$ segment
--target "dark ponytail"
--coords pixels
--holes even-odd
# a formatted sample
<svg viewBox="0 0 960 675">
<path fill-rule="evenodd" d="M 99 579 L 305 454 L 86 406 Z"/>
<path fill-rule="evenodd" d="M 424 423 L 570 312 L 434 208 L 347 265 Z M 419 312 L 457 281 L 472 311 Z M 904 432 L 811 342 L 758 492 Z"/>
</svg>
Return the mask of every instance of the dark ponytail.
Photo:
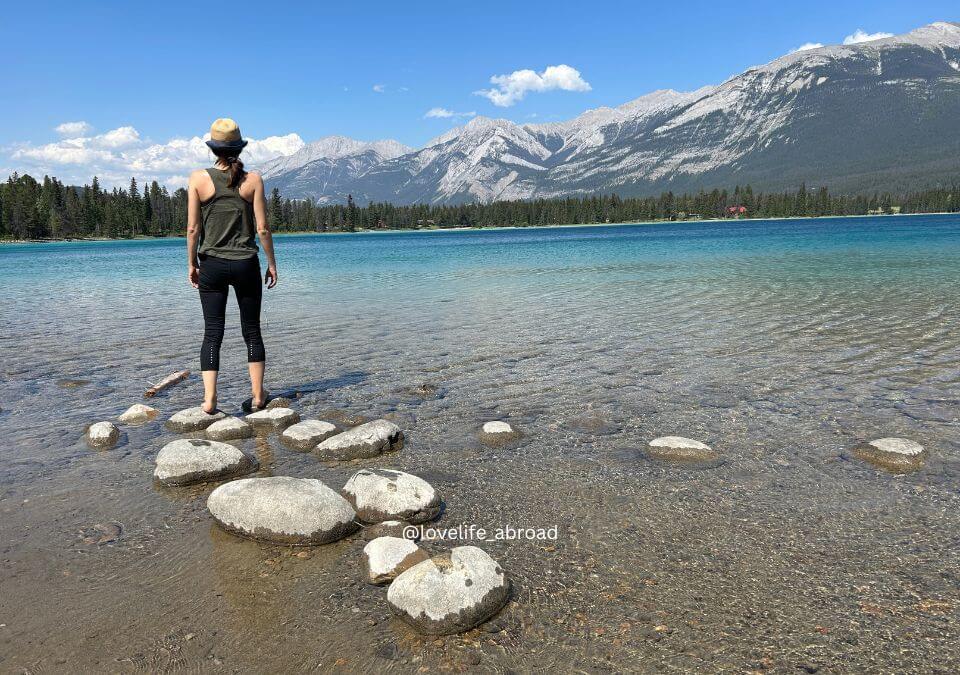
<svg viewBox="0 0 960 675">
<path fill-rule="evenodd" d="M 228 187 L 233 188 L 237 187 L 243 180 L 246 174 L 243 163 L 238 157 L 242 148 L 224 148 L 215 150 L 214 153 L 219 160 L 225 164 L 230 172 L 230 179 L 228 183 Z"/>
</svg>

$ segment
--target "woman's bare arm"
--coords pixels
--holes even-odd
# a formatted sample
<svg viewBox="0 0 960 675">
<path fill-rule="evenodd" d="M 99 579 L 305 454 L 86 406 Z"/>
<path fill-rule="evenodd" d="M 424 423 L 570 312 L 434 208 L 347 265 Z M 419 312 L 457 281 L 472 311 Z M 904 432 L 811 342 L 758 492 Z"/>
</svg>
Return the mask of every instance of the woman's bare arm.
<svg viewBox="0 0 960 675">
<path fill-rule="evenodd" d="M 264 187 L 261 177 L 255 173 L 250 173 L 247 178 L 253 181 L 254 193 L 253 206 L 259 240 L 267 258 L 268 267 L 264 281 L 268 288 L 272 288 L 276 285 L 278 278 L 271 230 L 266 213 Z"/>
<path fill-rule="evenodd" d="M 199 287 L 198 245 L 200 236 L 200 228 L 201 216 L 200 201 L 196 183 L 196 172 L 190 178 L 188 187 L 187 232 L 188 279 L 195 289 Z"/>
</svg>

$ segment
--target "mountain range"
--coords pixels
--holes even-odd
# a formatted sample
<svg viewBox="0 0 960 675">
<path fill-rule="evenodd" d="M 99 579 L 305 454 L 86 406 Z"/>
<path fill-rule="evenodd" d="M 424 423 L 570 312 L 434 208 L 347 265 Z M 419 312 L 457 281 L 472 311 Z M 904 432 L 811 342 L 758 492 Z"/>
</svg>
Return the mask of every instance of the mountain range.
<svg viewBox="0 0 960 675">
<path fill-rule="evenodd" d="M 477 117 L 415 149 L 390 140 L 367 143 L 333 135 L 308 144 L 294 155 L 276 158 L 262 168 L 268 188 L 277 187 L 286 197 L 313 199 L 321 203 L 343 203 L 350 193 L 357 202 L 444 203 L 554 197 L 599 192 L 631 196 L 752 185 L 755 190 L 794 190 L 801 182 L 845 193 L 914 189 L 959 180 L 960 165 L 960 23 L 937 22 L 902 35 L 850 45 L 827 46 L 791 53 L 764 65 L 752 67 L 717 86 L 707 86 L 692 92 L 656 91 L 614 108 L 595 108 L 565 122 L 521 125 L 508 120 Z"/>
</svg>

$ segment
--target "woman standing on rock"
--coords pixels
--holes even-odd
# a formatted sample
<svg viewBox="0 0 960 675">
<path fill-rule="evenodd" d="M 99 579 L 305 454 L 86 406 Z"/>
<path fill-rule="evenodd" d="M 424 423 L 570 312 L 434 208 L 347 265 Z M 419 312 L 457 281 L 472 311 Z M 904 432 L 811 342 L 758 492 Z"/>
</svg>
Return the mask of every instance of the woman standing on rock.
<svg viewBox="0 0 960 675">
<path fill-rule="evenodd" d="M 223 339 L 228 288 L 233 286 L 240 310 L 242 335 L 246 343 L 252 397 L 247 406 L 255 410 L 265 407 L 268 393 L 263 388 L 265 351 L 260 329 L 260 316 L 262 292 L 258 251 L 255 239 L 257 234 L 267 259 L 267 270 L 262 280 L 268 288 L 274 288 L 278 279 L 271 232 L 267 223 L 263 181 L 258 174 L 245 171 L 239 156 L 246 144 L 236 123 L 230 118 L 214 120 L 207 143 L 217 158 L 215 167 L 194 171 L 189 178 L 187 239 L 188 279 L 199 292 L 205 325 L 200 357 L 204 391 L 203 410 L 211 415 L 217 408 L 217 383 L 220 347 Z"/>
</svg>

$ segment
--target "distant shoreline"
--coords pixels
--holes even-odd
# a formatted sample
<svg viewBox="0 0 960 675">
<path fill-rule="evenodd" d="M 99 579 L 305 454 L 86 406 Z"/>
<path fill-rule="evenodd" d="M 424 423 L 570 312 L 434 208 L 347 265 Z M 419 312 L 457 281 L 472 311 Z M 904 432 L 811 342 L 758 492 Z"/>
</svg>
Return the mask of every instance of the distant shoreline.
<svg viewBox="0 0 960 675">
<path fill-rule="evenodd" d="M 868 214 L 778 217 L 762 218 L 718 218 L 673 220 L 631 221 L 611 223 L 581 223 L 538 225 L 511 225 L 480 227 L 445 227 L 397 228 L 319 231 L 315 230 L 285 230 L 273 232 L 274 236 L 374 234 L 430 232 L 487 231 L 590 227 L 608 227 L 628 225 L 657 225 L 669 223 L 682 224 L 765 221 L 776 221 L 838 219 L 888 218 L 945 215 L 960 215 L 956 212 L 926 212 L 924 213 Z M 137 241 L 149 241 L 171 239 L 183 239 L 185 234 L 163 236 L 139 236 L 131 238 L 86 237 L 30 239 L 14 239 L 0 238 L 0 244 L 27 244 L 84 242 Z"/>
</svg>

